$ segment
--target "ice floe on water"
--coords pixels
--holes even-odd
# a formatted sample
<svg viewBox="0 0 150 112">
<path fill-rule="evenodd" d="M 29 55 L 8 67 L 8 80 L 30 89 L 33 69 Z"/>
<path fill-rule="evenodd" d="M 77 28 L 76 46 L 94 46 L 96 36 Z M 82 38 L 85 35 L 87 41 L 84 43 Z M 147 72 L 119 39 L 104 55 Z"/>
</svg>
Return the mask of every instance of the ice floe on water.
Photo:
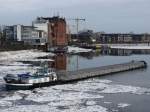
<svg viewBox="0 0 150 112">
<path fill-rule="evenodd" d="M 69 46 L 68 47 L 68 51 L 66 52 L 71 53 L 76 53 L 87 52 L 91 52 L 93 50 L 91 49 L 86 49 L 77 47 Z"/>
<path fill-rule="evenodd" d="M 4 52 L 0 52 L 0 61 L 23 61 L 29 59 L 36 59 L 38 57 L 42 57 L 47 56 L 51 55 L 49 56 L 54 56 L 54 54 L 50 53 L 43 52 L 38 50 L 21 50 L 17 51 L 12 51 Z"/>
<path fill-rule="evenodd" d="M 139 94 L 137 95 L 144 94 L 149 95 L 150 89 L 147 88 L 137 87 L 132 86 L 115 84 L 115 83 L 109 80 L 95 79 L 89 79 L 91 80 L 82 81 L 75 83 L 71 84 L 57 85 L 49 87 L 37 88 L 31 91 L 32 90 L 22 91 L 24 90 L 17 91 L 10 95 L 6 95 L 4 98 L 0 98 L 0 102 L 1 106 L 6 107 L 8 108 L 3 108 L 1 112 L 13 112 L 15 109 L 15 112 L 34 112 L 32 111 L 41 112 L 47 112 L 51 111 L 56 112 L 86 112 L 84 111 L 91 112 L 96 112 L 94 111 L 103 112 L 108 112 L 108 110 L 106 107 L 102 107 L 97 101 L 101 101 L 104 98 L 103 94 L 109 94 L 124 93 Z M 17 100 L 23 100 L 31 102 L 34 104 L 18 105 L 16 104 L 14 107 L 13 100 L 14 102 Z M 116 106 L 119 108 L 123 108 L 129 106 L 130 106 L 130 104 L 124 103 L 120 103 Z M 104 102 L 102 101 L 105 104 L 111 104 L 114 102 Z M 35 104 L 40 102 L 40 105 Z"/>
<path fill-rule="evenodd" d="M 9 107 L 12 106 L 12 102 L 6 101 L 2 101 L 4 100 L 0 101 L 0 107 L 5 107 L 5 106 Z"/>
<path fill-rule="evenodd" d="M 0 108 L 3 107 L 10 107 L 14 104 L 11 102 L 15 102 L 14 101 L 22 99 L 22 95 L 21 97 L 19 94 L 13 93 L 15 94 L 6 94 L 8 95 L 3 98 L 0 98 Z"/>
<path fill-rule="evenodd" d="M 34 72 L 38 67 L 33 66 L 30 64 L 25 64 L 20 61 L 36 61 L 40 62 L 47 61 L 54 61 L 51 59 L 36 59 L 39 57 L 50 56 L 54 56 L 54 54 L 50 53 L 43 52 L 38 50 L 20 50 L 18 51 L 14 51 L 0 52 L 0 78 L 1 78 L 5 75 L 9 73 L 13 74 L 14 72 L 14 74 L 19 73 Z"/>
<path fill-rule="evenodd" d="M 94 101 L 87 101 L 86 104 L 87 105 L 89 106 L 96 105 L 96 102 Z"/>
<path fill-rule="evenodd" d="M 93 112 L 108 112 L 107 109 L 101 106 L 95 105 L 97 106 L 90 106 L 82 108 L 80 108 L 77 106 L 71 108 L 63 109 L 64 108 L 60 109 L 56 107 L 51 107 L 48 105 L 37 105 L 39 106 L 33 105 L 26 105 L 26 107 L 22 106 L 16 106 L 9 108 L 7 108 L 3 110 L 0 111 L 3 112 L 86 112 L 84 111 Z"/>
<path fill-rule="evenodd" d="M 3 93 L 0 98 L 0 108 L 1 112 L 55 112 L 86 112 L 84 111 L 91 112 L 96 112 L 94 111 L 103 112 L 107 112 L 108 110 L 107 108 L 103 107 L 98 103 L 97 104 L 97 100 L 100 101 L 104 98 L 104 94 L 105 94 L 128 93 L 141 95 L 142 94 L 146 95 L 150 95 L 150 89 L 148 88 L 137 87 L 129 85 L 124 85 L 116 84 L 109 80 L 95 79 L 86 80 L 71 84 L 57 85 L 49 87 L 37 88 L 33 90 L 22 91 L 22 90 L 14 92 L 10 94 Z M 24 50 L 20 51 L 2 52 L 0 54 L 0 84 L 4 74 L 11 73 L 15 73 L 13 74 L 24 72 L 31 71 L 36 68 L 36 67 L 29 64 L 25 64 L 17 61 L 45 61 L 42 59 L 37 59 L 37 57 L 41 57 L 45 56 L 52 55 L 51 53 L 44 53 L 40 51 L 32 50 Z M 117 104 L 119 108 L 121 108 L 129 106 L 131 106 L 124 103 Z M 32 104 L 28 103 L 19 103 L 23 101 L 24 102 L 32 102 Z M 105 102 L 101 101 L 105 104 L 108 104 L 108 102 Z M 84 51 L 82 50 L 77 49 L 80 51 Z"/>
<path fill-rule="evenodd" d="M 45 90 L 41 90 L 37 89 L 34 90 L 38 92 L 35 94 L 33 93 L 29 95 L 29 96 L 25 99 L 30 100 L 37 102 L 55 101 L 64 102 L 64 100 L 67 101 L 74 101 L 75 103 L 76 99 L 78 102 L 78 100 L 89 99 L 95 99 L 102 98 L 104 97 L 99 94 L 100 95 L 94 95 L 87 93 L 83 91 L 76 91 L 72 90 L 68 91 L 67 87 L 66 89 L 62 87 L 62 89 L 52 88 L 45 88 Z"/>
<path fill-rule="evenodd" d="M 67 110 L 67 109 L 64 111 L 62 112 L 108 112 L 107 109 L 107 108 L 97 105 L 93 105 L 95 106 L 90 106 L 79 108 L 72 108 Z"/>
<path fill-rule="evenodd" d="M 124 103 L 119 103 L 118 106 L 120 108 L 124 108 L 130 106 L 130 104 Z"/>
<path fill-rule="evenodd" d="M 113 102 L 103 102 L 106 104 L 111 104 Z"/>
<path fill-rule="evenodd" d="M 35 105 L 28 105 L 24 106 L 20 105 L 15 105 L 9 108 L 6 108 L 0 111 L 3 112 L 61 112 L 56 110 L 58 109 L 55 107 L 51 107 L 50 109 L 48 105 L 37 105 L 39 106 Z"/>
<path fill-rule="evenodd" d="M 129 86 L 123 85 L 119 85 L 113 84 L 115 85 L 104 85 L 105 87 L 103 88 L 106 88 L 99 92 L 102 93 L 110 93 L 108 94 L 113 93 L 126 93 L 141 94 L 146 94 L 144 93 L 149 94 L 150 93 L 150 89 L 146 88 L 139 87 Z"/>
</svg>

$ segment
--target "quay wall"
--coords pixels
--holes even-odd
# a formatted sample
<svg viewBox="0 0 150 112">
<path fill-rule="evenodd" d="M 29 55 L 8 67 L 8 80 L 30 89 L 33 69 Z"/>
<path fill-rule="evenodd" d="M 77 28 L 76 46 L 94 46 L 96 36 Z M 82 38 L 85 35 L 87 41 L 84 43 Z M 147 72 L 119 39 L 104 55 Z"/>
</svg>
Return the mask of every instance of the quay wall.
<svg viewBox="0 0 150 112">
<path fill-rule="evenodd" d="M 137 69 L 145 68 L 147 67 L 147 63 L 144 61 L 131 61 L 131 62 L 119 64 L 105 66 L 94 68 L 84 69 L 76 71 L 64 72 L 59 72 L 58 75 L 58 81 L 63 82 L 67 82 L 71 81 L 80 80 L 93 77 L 102 76 L 110 74 L 117 73 L 121 72 L 134 70 Z"/>
</svg>

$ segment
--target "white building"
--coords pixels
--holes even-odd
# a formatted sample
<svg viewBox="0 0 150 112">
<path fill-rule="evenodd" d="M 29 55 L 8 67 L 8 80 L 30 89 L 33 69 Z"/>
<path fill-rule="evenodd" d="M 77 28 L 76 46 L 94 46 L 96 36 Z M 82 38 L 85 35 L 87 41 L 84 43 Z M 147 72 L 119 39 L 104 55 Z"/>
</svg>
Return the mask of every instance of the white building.
<svg viewBox="0 0 150 112">
<path fill-rule="evenodd" d="M 49 29 L 48 26 L 49 22 L 50 21 L 46 20 L 40 18 L 37 18 L 34 22 L 33 20 L 32 26 L 34 26 L 36 30 L 40 30 L 44 31 L 44 35 L 45 33 L 44 37 L 46 37 L 46 40 L 47 42 Z"/>
<path fill-rule="evenodd" d="M 35 27 L 31 26 L 15 25 L 13 26 L 6 26 L 4 31 L 6 35 L 6 38 L 9 40 L 20 41 L 24 41 L 24 42 L 29 44 L 32 45 L 45 45 L 46 43 L 47 33 L 46 35 L 45 31 L 36 29 Z"/>
</svg>

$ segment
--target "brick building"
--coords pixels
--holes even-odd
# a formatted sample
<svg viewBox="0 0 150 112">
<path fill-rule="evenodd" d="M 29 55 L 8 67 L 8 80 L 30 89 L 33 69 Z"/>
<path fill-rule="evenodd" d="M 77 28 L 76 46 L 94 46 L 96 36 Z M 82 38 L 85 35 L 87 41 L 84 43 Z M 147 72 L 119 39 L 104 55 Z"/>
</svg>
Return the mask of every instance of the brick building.
<svg viewBox="0 0 150 112">
<path fill-rule="evenodd" d="M 59 47 L 66 46 L 68 44 L 66 30 L 66 20 L 63 18 L 61 18 L 57 16 L 58 17 L 41 17 L 37 18 L 35 22 L 33 22 L 35 27 L 44 28 L 48 29 L 47 30 L 47 42 L 49 47 Z M 41 27 L 40 24 L 43 24 Z M 37 25 L 38 23 L 38 27 Z"/>
</svg>

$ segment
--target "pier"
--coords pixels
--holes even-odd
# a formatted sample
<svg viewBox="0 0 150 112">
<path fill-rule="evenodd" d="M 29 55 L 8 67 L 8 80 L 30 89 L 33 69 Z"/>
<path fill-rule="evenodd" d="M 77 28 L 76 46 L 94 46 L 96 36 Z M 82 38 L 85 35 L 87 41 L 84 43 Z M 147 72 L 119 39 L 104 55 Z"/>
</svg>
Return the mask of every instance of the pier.
<svg viewBox="0 0 150 112">
<path fill-rule="evenodd" d="M 28 85 L 23 87 L 21 86 L 17 87 L 19 86 L 14 86 L 7 84 L 6 89 L 9 90 L 16 90 L 21 89 L 25 90 L 28 89 L 32 89 L 40 87 L 56 85 L 60 84 L 71 83 L 74 81 L 82 80 L 94 77 L 104 76 L 107 75 L 117 73 L 139 69 L 145 68 L 147 67 L 147 63 L 144 61 L 130 61 L 132 62 L 118 64 L 105 66 L 92 68 L 85 69 L 74 71 L 67 71 L 69 72 L 65 71 L 57 72 L 56 80 L 50 81 L 51 82 L 40 83 L 36 83 L 32 85 L 32 84 L 28 86 Z"/>
<path fill-rule="evenodd" d="M 59 84 L 60 82 L 62 83 L 74 81 L 79 80 L 95 77 L 107 75 L 121 72 L 130 71 L 132 70 L 145 68 L 147 67 L 147 63 L 144 61 L 133 61 L 125 63 L 124 63 L 112 65 L 105 66 L 93 68 L 79 70 L 77 71 L 61 72 L 58 73 L 58 80 Z"/>
</svg>

